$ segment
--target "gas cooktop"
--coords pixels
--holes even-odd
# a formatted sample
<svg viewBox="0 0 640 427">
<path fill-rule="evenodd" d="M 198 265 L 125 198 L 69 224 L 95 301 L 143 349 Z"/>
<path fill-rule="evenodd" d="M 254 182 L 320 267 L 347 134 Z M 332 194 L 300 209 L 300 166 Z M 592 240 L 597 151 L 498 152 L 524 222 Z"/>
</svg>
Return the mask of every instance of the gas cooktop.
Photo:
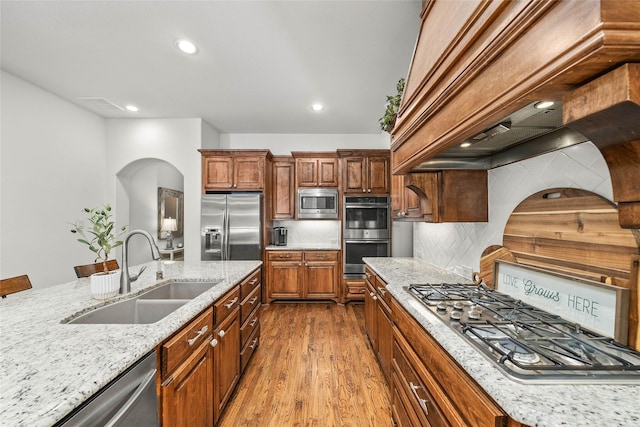
<svg viewBox="0 0 640 427">
<path fill-rule="evenodd" d="M 522 382 L 551 383 L 640 383 L 640 353 L 609 338 L 590 331 L 572 322 L 482 285 L 474 286 L 459 284 L 413 284 L 405 289 L 449 326 L 478 348 L 480 352 L 509 376 Z"/>
</svg>

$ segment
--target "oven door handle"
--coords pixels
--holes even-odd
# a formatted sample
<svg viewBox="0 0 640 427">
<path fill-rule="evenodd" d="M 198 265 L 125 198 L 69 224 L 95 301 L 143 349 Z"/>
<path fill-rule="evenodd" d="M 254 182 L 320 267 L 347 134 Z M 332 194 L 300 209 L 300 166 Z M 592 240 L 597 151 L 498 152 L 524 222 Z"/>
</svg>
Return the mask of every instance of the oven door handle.
<svg viewBox="0 0 640 427">
<path fill-rule="evenodd" d="M 370 244 L 389 243 L 390 239 L 345 239 L 344 242 L 347 243 Z"/>
</svg>

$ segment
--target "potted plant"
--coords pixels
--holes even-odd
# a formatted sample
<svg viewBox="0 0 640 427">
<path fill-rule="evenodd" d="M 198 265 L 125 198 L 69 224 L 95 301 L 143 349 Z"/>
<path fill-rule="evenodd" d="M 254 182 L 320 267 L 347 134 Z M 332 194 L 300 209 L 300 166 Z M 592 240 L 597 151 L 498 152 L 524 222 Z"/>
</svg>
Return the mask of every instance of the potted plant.
<svg viewBox="0 0 640 427">
<path fill-rule="evenodd" d="M 386 96 L 387 100 L 385 113 L 383 117 L 379 119 L 380 126 L 383 131 L 390 132 L 393 128 L 395 124 L 401 100 L 405 85 L 405 79 L 401 78 L 398 82 L 396 87 L 397 89 L 397 94 L 393 96 Z"/>
<path fill-rule="evenodd" d="M 126 226 L 122 226 L 117 232 L 115 226 L 115 222 L 111 218 L 111 208 L 109 204 L 105 204 L 100 208 L 83 208 L 87 216 L 88 225 L 78 220 L 73 225 L 71 232 L 80 236 L 77 240 L 81 243 L 86 244 L 96 256 L 94 263 L 102 262 L 103 270 L 91 276 L 91 290 L 94 297 L 98 299 L 104 299 L 117 295 L 119 288 L 120 274 L 120 270 L 108 271 L 107 262 L 111 251 L 115 248 L 122 245 L 122 241 L 117 239 L 126 231 Z"/>
</svg>

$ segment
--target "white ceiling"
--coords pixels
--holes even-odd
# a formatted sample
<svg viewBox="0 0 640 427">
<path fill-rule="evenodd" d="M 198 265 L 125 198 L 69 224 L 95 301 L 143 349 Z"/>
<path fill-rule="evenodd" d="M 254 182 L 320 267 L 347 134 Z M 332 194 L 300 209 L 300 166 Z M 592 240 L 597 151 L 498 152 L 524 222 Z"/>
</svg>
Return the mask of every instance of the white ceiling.
<svg viewBox="0 0 640 427">
<path fill-rule="evenodd" d="M 329 1 L 13 1 L 1 0 L 1 61 L 2 69 L 107 118 L 153 118 L 200 117 L 224 133 L 380 133 L 378 120 L 383 114 L 387 95 L 395 94 L 397 80 L 407 74 L 419 26 L 420 1 L 391 0 Z M 79 97 L 102 97 L 120 106 L 131 103 L 141 108 L 138 114 L 91 106 Z M 185 56 L 174 47 L 174 39 L 185 37 L 195 42 L 200 50 L 198 56 Z M 321 101 L 327 107 L 320 113 L 311 112 L 310 104 Z"/>
</svg>

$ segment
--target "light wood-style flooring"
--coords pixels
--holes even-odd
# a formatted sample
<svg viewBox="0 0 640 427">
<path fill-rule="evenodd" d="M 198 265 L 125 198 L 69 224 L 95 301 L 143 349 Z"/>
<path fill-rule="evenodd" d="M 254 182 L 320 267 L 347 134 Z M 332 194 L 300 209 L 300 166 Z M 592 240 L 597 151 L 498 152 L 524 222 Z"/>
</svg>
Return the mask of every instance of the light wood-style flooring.
<svg viewBox="0 0 640 427">
<path fill-rule="evenodd" d="M 232 398 L 218 423 L 220 427 L 242 426 L 247 427 L 363 427 L 370 426 L 381 427 L 392 426 L 388 387 L 370 344 L 365 334 L 363 305 L 337 305 L 333 303 L 297 303 L 285 304 L 274 303 L 262 307 L 260 345 L 250 361 Z"/>
</svg>

